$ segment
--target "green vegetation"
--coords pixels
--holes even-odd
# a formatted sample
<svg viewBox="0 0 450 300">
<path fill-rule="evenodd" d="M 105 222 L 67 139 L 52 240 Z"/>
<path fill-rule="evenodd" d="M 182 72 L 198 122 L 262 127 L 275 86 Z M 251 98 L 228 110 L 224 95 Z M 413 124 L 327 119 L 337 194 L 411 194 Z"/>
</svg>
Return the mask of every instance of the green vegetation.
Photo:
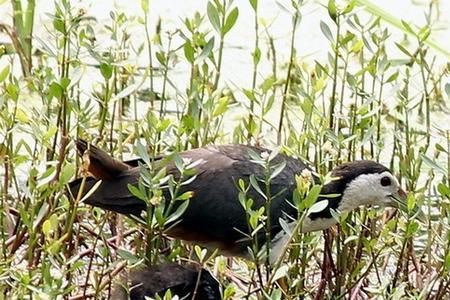
<svg viewBox="0 0 450 300">
<path fill-rule="evenodd" d="M 109 20 L 98 20 L 68 0 L 57 0 L 46 25 L 48 31 L 45 40 L 32 35 L 36 25 L 35 10 L 40 2 L 13 0 L 0 5 L 11 5 L 12 25 L 0 24 L 0 30 L 10 38 L 11 44 L 0 44 L 0 299 L 82 299 L 86 297 L 107 298 L 116 275 L 125 268 L 141 263 L 194 260 L 216 273 L 226 299 L 369 299 L 443 299 L 450 294 L 450 88 L 448 54 L 442 43 L 431 39 L 438 19 L 440 1 L 430 1 L 424 10 L 427 22 L 419 27 L 397 20 L 369 1 L 346 1 L 342 7 L 331 0 L 323 5 L 314 2 L 317 10 L 327 11 L 328 15 L 314 31 L 328 39 L 327 59 L 300 56 L 295 46 L 303 37 L 297 33 L 302 24 L 304 1 L 284 1 L 279 8 L 291 15 L 290 28 L 284 29 L 290 40 L 290 48 L 278 48 L 270 23 L 260 19 L 262 1 L 205 0 L 204 10 L 186 17 L 178 29 L 166 31 L 166 19 L 180 17 L 162 15 L 155 28 L 151 28 L 152 2 L 141 0 L 141 10 L 132 15 L 107 7 L 111 11 Z M 284 260 L 272 267 L 255 253 L 253 261 L 234 259 L 231 264 L 225 259 L 198 247 L 167 239 L 163 234 L 164 224 L 182 214 L 185 204 L 174 212 L 164 206 L 189 199 L 190 194 L 177 194 L 179 185 L 191 176 L 190 167 L 180 160 L 176 165 L 184 176 L 178 182 L 150 169 L 141 175 L 148 186 L 131 187 L 133 193 L 148 203 L 147 218 L 141 222 L 85 205 L 81 197 L 69 197 L 66 192 L 67 184 L 76 177 L 83 163 L 76 155 L 73 140 L 80 137 L 92 142 L 119 158 L 142 156 L 148 166 L 158 154 L 183 150 L 213 143 L 240 143 L 266 146 L 306 160 L 324 176 L 338 163 L 361 158 L 379 160 L 397 172 L 408 192 L 408 214 L 392 211 L 362 209 L 347 215 L 340 225 L 321 233 L 295 235 Z M 248 54 L 251 86 L 228 85 L 224 77 L 228 39 L 239 34 L 239 19 L 244 5 L 250 9 L 254 27 L 254 36 Z M 253 211 L 245 193 L 246 185 L 238 181 L 242 204 L 247 210 L 250 229 L 265 227 L 264 211 Z M 271 166 L 268 159 L 254 157 L 268 172 L 262 183 L 270 185 L 271 175 L 281 166 Z M 315 200 L 299 176 L 296 200 Z M 161 182 L 168 182 L 173 196 L 167 203 L 161 200 Z M 176 71 L 180 64 L 190 66 L 187 81 L 181 82 Z M 404 39 L 395 41 L 391 33 L 400 31 Z M 133 38 L 134 28 L 140 28 L 145 35 Z M 414 214 L 418 206 L 424 212 L 419 216 Z M 302 206 L 298 218 L 303 216 L 307 207 Z M 105 34 L 107 43 L 96 37 Z M 284 287 L 280 287 L 279 278 L 284 278 Z"/>
</svg>

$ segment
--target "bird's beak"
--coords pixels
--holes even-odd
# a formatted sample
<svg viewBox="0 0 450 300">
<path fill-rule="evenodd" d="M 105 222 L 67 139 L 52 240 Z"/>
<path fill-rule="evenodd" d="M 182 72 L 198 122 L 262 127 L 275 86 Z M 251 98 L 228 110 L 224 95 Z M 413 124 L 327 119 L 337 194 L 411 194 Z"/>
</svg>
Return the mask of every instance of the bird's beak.
<svg viewBox="0 0 450 300">
<path fill-rule="evenodd" d="M 400 209 L 404 211 L 407 211 L 407 202 L 406 204 L 407 197 L 407 193 L 401 188 L 399 188 L 396 192 L 389 196 L 391 201 L 387 204 L 390 206 Z"/>
</svg>

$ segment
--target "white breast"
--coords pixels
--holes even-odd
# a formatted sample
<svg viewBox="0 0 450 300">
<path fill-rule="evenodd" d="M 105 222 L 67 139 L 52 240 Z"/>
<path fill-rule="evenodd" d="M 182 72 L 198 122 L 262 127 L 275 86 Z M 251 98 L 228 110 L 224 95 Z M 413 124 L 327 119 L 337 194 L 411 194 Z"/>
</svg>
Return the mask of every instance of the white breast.
<svg viewBox="0 0 450 300">
<path fill-rule="evenodd" d="M 271 247 L 270 256 L 269 260 L 271 264 L 274 264 L 283 253 L 283 251 L 289 242 L 290 237 L 283 229 L 275 236 L 272 242 Z M 319 231 L 324 230 L 336 224 L 338 222 L 333 218 L 317 218 L 312 220 L 308 217 L 306 217 L 303 222 L 302 229 L 301 227 L 301 232 L 304 233 L 315 231 Z M 295 222 L 292 222 L 288 224 L 291 231 L 294 229 L 296 224 Z"/>
</svg>

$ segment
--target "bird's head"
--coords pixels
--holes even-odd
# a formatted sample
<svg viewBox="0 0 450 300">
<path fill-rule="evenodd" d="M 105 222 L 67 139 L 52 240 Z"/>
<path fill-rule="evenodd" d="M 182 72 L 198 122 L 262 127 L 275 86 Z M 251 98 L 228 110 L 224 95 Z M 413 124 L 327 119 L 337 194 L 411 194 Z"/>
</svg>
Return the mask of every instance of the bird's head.
<svg viewBox="0 0 450 300">
<path fill-rule="evenodd" d="M 343 164 L 335 168 L 332 172 L 332 176 L 334 180 L 324 186 L 324 191 L 330 193 L 334 191 L 340 192 L 341 196 L 337 209 L 342 212 L 349 211 L 360 206 L 366 206 L 370 205 L 379 206 L 389 206 L 403 209 L 405 206 L 405 202 L 407 195 L 400 185 L 397 179 L 388 168 L 374 161 L 361 160 Z"/>
</svg>

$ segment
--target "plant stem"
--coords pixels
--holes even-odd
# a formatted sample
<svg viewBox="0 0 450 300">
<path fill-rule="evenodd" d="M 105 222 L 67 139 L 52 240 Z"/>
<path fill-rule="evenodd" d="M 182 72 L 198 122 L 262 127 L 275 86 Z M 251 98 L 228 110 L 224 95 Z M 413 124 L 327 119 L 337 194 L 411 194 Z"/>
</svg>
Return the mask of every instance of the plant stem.
<svg viewBox="0 0 450 300">
<path fill-rule="evenodd" d="M 290 55 L 287 73 L 286 76 L 281 106 L 279 121 L 277 133 L 277 144 L 280 145 L 281 143 L 282 134 L 283 122 L 285 115 L 286 103 L 288 98 L 288 94 L 289 86 L 291 78 L 291 74 L 294 62 L 295 54 L 295 38 L 297 26 L 298 21 L 300 16 L 300 12 L 296 9 L 294 16 L 290 46 Z"/>
</svg>

